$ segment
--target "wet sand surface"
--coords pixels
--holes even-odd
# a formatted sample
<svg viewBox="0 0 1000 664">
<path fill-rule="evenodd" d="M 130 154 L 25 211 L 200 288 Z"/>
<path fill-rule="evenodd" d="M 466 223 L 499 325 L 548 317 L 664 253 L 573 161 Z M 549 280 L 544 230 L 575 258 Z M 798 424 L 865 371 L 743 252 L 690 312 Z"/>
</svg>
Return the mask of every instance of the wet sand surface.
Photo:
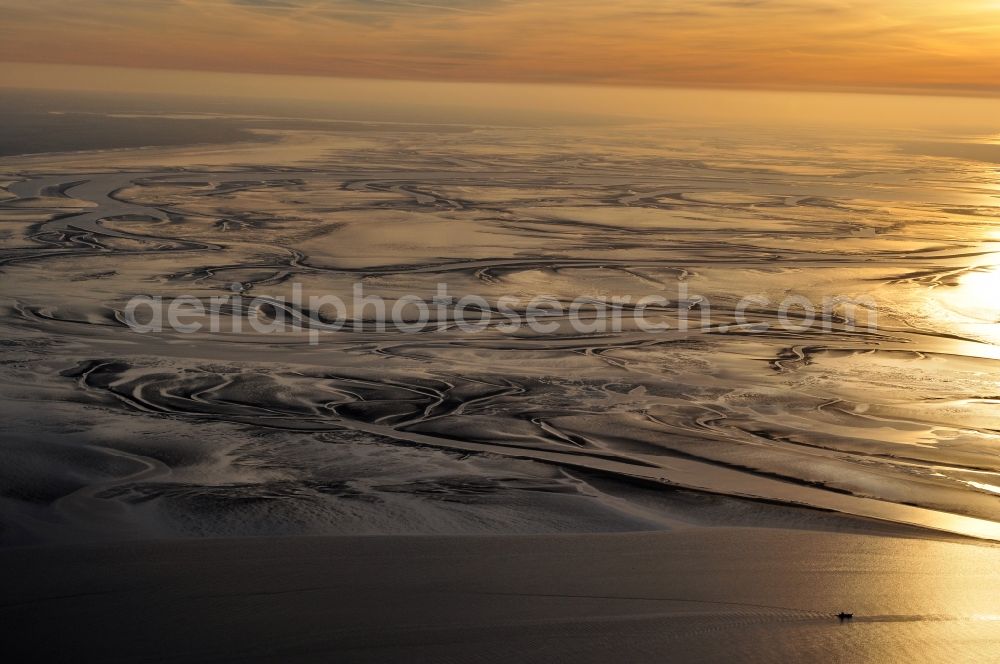
<svg viewBox="0 0 1000 664">
<path fill-rule="evenodd" d="M 657 485 L 699 492 L 714 522 L 738 511 L 766 513 L 781 504 L 1000 539 L 997 389 L 997 173 L 990 163 L 912 154 L 915 142 L 878 137 L 666 127 L 422 130 L 388 124 L 349 131 L 270 130 L 263 142 L 15 157 L 5 160 L 0 206 L 4 399 L 4 542 L 27 543 L 71 539 L 213 535 L 520 532 L 662 529 L 707 515 Z M 455 302 L 478 295 L 496 312 L 505 295 L 522 303 L 542 294 L 567 305 L 577 297 L 661 297 L 645 320 L 669 329 L 643 330 L 627 318 L 620 328 L 573 329 L 567 316 L 552 316 L 548 333 L 492 325 L 473 333 L 458 326 Z M 125 324 L 125 306 L 133 296 L 228 298 L 236 289 L 243 298 L 259 297 L 303 328 L 270 335 L 237 323 L 241 305 L 217 306 L 221 331 L 137 333 Z M 449 291 L 421 332 L 379 329 L 371 309 L 345 311 L 345 327 L 332 332 L 322 314 L 279 299 L 334 294 L 348 301 L 356 284 L 394 306 L 410 295 L 432 302 L 442 283 Z M 862 304 L 832 304 L 826 320 L 799 330 L 778 324 L 789 296 L 815 303 L 844 296 Z"/>
<path fill-rule="evenodd" d="M 998 639 L 1000 510 L 999 181 L 991 141 L 983 136 L 644 125 L 513 128 L 350 123 L 320 127 L 270 121 L 240 142 L 6 157 L 0 163 L 0 571 L 3 642 L 16 657 L 63 661 L 609 661 L 628 651 L 630 661 L 994 661 Z M 645 318 L 662 329 L 576 327 L 567 315 L 550 316 L 551 330 L 461 329 L 457 302 L 472 294 L 497 314 L 504 299 L 661 296 Z M 311 295 L 350 297 L 357 283 L 392 306 L 410 295 L 432 302 L 442 283 L 448 289 L 421 332 L 379 328 L 372 311 L 349 309 L 335 332 L 326 313 L 300 304 Z M 234 298 L 212 307 L 219 331 L 138 333 L 125 323 L 128 301 L 136 296 Z M 781 326 L 782 302 L 840 297 L 824 321 L 800 329 Z M 264 326 L 281 315 L 302 325 L 276 334 L 248 325 L 246 302 L 256 296 L 268 304 L 252 315 Z"/>
</svg>

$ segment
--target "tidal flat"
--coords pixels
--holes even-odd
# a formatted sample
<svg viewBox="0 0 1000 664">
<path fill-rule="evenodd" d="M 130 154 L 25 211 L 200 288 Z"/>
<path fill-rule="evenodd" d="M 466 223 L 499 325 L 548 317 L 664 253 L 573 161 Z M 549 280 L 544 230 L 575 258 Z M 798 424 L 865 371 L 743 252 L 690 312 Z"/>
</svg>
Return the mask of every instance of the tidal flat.
<svg viewBox="0 0 1000 664">
<path fill-rule="evenodd" d="M 920 585 L 901 567 L 870 569 L 859 561 L 900 554 L 962 574 L 962 584 L 994 588 L 1000 525 L 1000 351 L 1000 178 L 988 135 L 935 131 L 826 131 L 808 127 L 609 121 L 503 127 L 471 118 L 419 124 L 213 115 L 155 122 L 230 123 L 222 141 L 199 129 L 170 145 L 122 146 L 6 156 L 0 162 L 0 368 L 4 433 L 0 449 L 0 543 L 13 578 L 38 580 L 57 565 L 86 566 L 89 555 L 122 561 L 122 574 L 78 575 L 72 593 L 119 592 L 93 615 L 124 615 L 149 582 L 213 574 L 235 558 L 281 549 L 258 567 L 265 590 L 323 586 L 322 557 L 339 560 L 353 547 L 375 547 L 375 559 L 415 547 L 407 604 L 431 622 L 403 629 L 381 655 L 448 655 L 441 633 L 479 638 L 495 608 L 481 593 L 504 596 L 501 622 L 583 645 L 586 624 L 612 630 L 590 653 L 630 637 L 660 653 L 669 641 L 705 654 L 707 643 L 680 633 L 729 629 L 735 641 L 763 639 L 760 623 L 781 618 L 780 656 L 879 654 L 889 639 L 962 648 L 969 661 L 988 661 L 1000 610 L 988 597 L 934 611 L 931 594 L 865 596 L 872 578 Z M 611 562 L 642 550 L 642 572 L 670 579 L 723 574 L 745 553 L 771 586 L 663 588 L 660 594 L 621 581 Z M 361 617 L 355 632 L 326 633 L 292 619 L 276 622 L 274 662 L 346 651 L 365 640 Z M 469 604 L 465 592 L 490 575 L 459 564 L 451 587 L 440 556 L 452 546 L 478 560 L 491 546 L 522 557 L 524 546 L 553 553 L 502 573 Z M 135 297 L 215 303 L 184 321 L 196 327 L 141 333 L 129 321 Z M 358 286 L 393 310 L 415 299 L 432 303 L 422 326 L 380 326 L 376 307 L 350 304 Z M 538 296 L 550 301 L 545 330 L 504 326 Z M 195 587 L 182 584 L 157 619 L 177 620 L 200 601 Z M 822 621 L 855 605 L 872 617 L 833 634 Z M 70 601 L 35 584 L 9 606 Z M 300 303 L 329 295 L 346 303 L 337 321 Z M 607 325 L 596 302 L 625 301 L 621 324 Z M 451 632 L 444 622 L 468 608 L 484 622 Z M 217 644 L 208 627 L 192 646 L 203 660 Z M 549 577 L 554 586 L 525 598 L 524 579 Z M 267 610 L 300 617 L 311 603 L 301 599 Z M 793 576 L 815 574 L 824 581 L 812 597 Z M 377 571 L 335 581 L 361 592 Z M 496 658 L 528 655 L 523 644 L 491 650 Z M 298 581 L 282 577 L 281 558 L 302 566 Z M 537 621 L 551 600 L 566 622 Z M 444 608 L 428 608 L 434 587 L 447 587 Z"/>
</svg>

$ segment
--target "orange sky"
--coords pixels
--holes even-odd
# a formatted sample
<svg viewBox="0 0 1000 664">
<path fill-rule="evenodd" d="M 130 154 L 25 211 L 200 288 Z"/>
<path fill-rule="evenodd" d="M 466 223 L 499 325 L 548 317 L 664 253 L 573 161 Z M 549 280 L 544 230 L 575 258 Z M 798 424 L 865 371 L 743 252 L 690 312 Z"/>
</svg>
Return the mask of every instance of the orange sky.
<svg viewBox="0 0 1000 664">
<path fill-rule="evenodd" d="M 0 0 L 0 61 L 110 65 L 138 67 L 429 80 L 604 83 L 635 85 L 673 84 L 707 86 L 960 90 L 1000 93 L 1000 0 L 427 0 Z"/>
</svg>

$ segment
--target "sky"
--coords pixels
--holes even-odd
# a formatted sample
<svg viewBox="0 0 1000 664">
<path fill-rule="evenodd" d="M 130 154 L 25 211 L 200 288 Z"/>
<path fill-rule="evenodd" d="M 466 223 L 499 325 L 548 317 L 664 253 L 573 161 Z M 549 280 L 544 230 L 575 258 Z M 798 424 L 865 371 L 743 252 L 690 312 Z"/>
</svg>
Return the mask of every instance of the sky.
<svg viewBox="0 0 1000 664">
<path fill-rule="evenodd" d="M 1000 94 L 1000 0 L 413 0 L 7 0 L 0 0 L 0 61 L 250 73 L 312 75 L 403 80 L 559 83 L 829 90 L 862 89 Z"/>
</svg>

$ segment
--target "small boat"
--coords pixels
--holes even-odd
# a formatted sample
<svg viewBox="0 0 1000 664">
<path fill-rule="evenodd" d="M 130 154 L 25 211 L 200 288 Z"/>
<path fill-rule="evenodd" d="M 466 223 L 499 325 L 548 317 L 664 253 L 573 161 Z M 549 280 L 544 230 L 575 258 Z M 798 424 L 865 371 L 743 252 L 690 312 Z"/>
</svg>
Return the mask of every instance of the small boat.
<svg viewBox="0 0 1000 664">
<path fill-rule="evenodd" d="M 838 619 L 842 621 L 852 619 L 854 614 L 845 612 L 841 612 L 837 614 Z"/>
</svg>

